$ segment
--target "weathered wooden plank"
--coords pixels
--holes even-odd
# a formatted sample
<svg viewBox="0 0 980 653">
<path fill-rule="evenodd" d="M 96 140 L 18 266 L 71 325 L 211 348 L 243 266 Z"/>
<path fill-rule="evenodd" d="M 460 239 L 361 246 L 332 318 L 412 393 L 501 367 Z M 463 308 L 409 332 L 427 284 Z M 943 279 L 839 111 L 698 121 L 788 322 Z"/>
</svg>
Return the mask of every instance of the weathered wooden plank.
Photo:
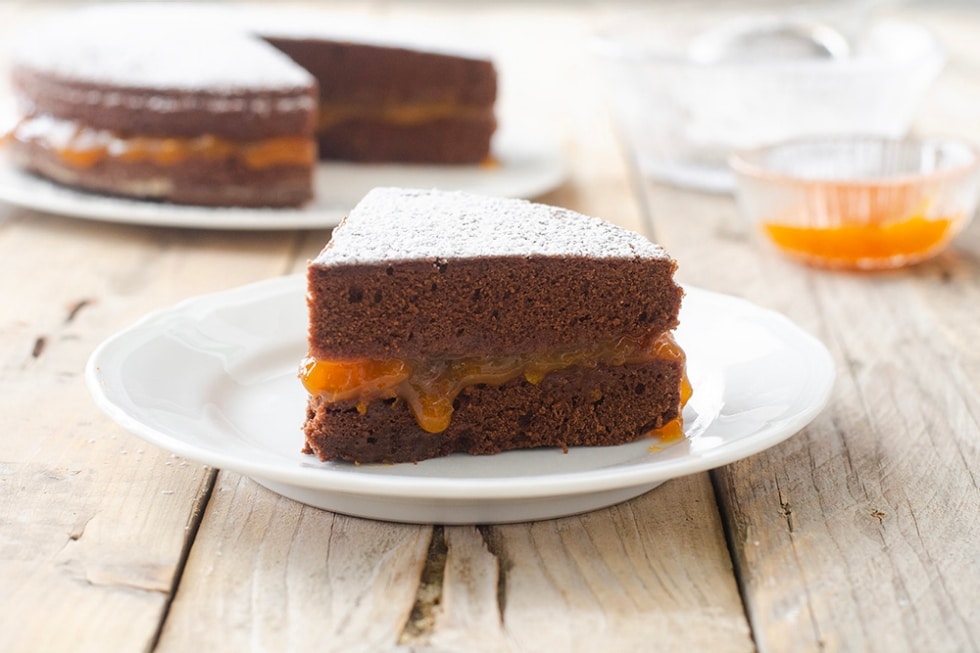
<svg viewBox="0 0 980 653">
<path fill-rule="evenodd" d="M 376 651 L 395 646 L 415 602 L 416 590 L 429 546 L 432 527 L 383 523 L 331 514 L 287 500 L 234 473 L 221 472 L 156 650 L 162 652 L 196 650 L 221 651 L 312 650 L 335 651 Z"/>
<path fill-rule="evenodd" d="M 191 295 L 285 272 L 286 254 L 294 248 L 292 236 L 243 235 L 130 227 L 46 216 L 0 206 L 0 258 L 3 262 L 2 295 L 9 310 L 0 314 L 0 413 L 5 431 L 0 448 L 0 647 L 5 651 L 143 651 L 155 639 L 176 576 L 214 475 L 210 469 L 175 457 L 123 432 L 98 411 L 85 388 L 82 372 L 90 351 L 104 338 L 148 312 Z"/>
<path fill-rule="evenodd" d="M 829 414 L 796 439 L 779 448 L 731 467 L 720 475 L 723 497 L 731 501 L 738 557 L 758 639 L 774 649 L 847 648 L 884 651 L 961 650 L 976 639 L 977 590 L 980 584 L 976 543 L 980 535 L 975 517 L 980 510 L 974 473 L 979 463 L 976 384 L 960 385 L 964 377 L 951 351 L 933 353 L 936 330 L 923 323 L 928 312 L 907 302 L 909 294 L 873 281 L 864 289 L 837 290 L 823 303 L 827 320 L 846 326 L 833 334 L 843 373 Z"/>
<path fill-rule="evenodd" d="M 151 469 L 174 469 L 173 473 L 148 476 L 144 469 L 130 465 L 114 472 L 101 468 L 64 469 L 35 464 L 4 465 L 0 475 L 0 514 L 3 518 L 0 546 L 0 607 L 0 641 L 5 651 L 146 651 L 156 634 L 188 536 L 197 521 L 193 511 L 201 506 L 212 479 L 208 470 L 188 465 L 186 470 L 176 471 L 187 464 L 162 452 L 147 451 L 139 461 Z"/>
<path fill-rule="evenodd" d="M 681 264 L 680 275 L 689 283 L 739 295 L 786 313 L 829 345 L 841 372 L 829 407 L 811 426 L 782 445 L 714 473 L 756 642 L 761 650 L 960 651 L 980 648 L 980 556 L 978 552 L 980 501 L 976 472 L 980 467 L 980 382 L 973 303 L 980 287 L 980 233 L 975 226 L 960 237 L 954 248 L 932 263 L 893 273 L 857 275 L 810 270 L 782 259 L 745 228 L 728 196 L 707 196 L 650 183 L 645 185 L 655 230 Z M 975 123 L 957 122 L 963 107 L 932 101 L 920 124 L 945 127 L 942 133 L 975 133 Z M 960 97 L 966 84 L 976 93 L 975 82 L 957 74 L 939 83 L 934 98 Z M 976 13 L 960 14 L 958 20 L 975 21 L 955 28 L 975 32 Z M 963 71 L 969 64 L 953 59 L 950 70 Z M 944 22 L 933 14 L 934 26 Z"/>
<path fill-rule="evenodd" d="M 438 575 L 442 589 L 437 601 L 428 600 L 428 612 L 416 617 L 411 637 L 403 637 L 400 650 L 469 652 L 474 651 L 673 651 L 683 647 L 715 651 L 753 651 L 754 647 L 742 609 L 707 474 L 675 480 L 628 503 L 578 516 L 527 524 L 445 528 L 444 562 Z"/>
<path fill-rule="evenodd" d="M 489 540 L 504 562 L 507 573 L 503 619 L 507 633 L 519 644 L 519 650 L 608 651 L 672 651 L 681 648 L 718 651 L 749 651 L 753 649 L 715 510 L 713 494 L 705 474 L 671 481 L 650 493 L 618 506 L 580 516 L 519 527 L 505 526 L 494 529 Z M 561 620 L 562 628 L 544 627 Z"/>
</svg>

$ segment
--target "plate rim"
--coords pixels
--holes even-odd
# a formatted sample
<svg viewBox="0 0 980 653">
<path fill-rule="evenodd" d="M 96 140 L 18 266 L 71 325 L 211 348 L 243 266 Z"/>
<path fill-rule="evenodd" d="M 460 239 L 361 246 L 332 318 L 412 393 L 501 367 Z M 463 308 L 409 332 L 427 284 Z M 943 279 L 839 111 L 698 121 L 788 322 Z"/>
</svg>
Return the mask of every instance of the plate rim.
<svg viewBox="0 0 980 653">
<path fill-rule="evenodd" d="M 217 468 L 296 487 L 356 496 L 385 497 L 397 492 L 399 496 L 414 499 L 494 500 L 524 498 L 564 497 L 655 484 L 671 479 L 720 467 L 763 451 L 798 433 L 820 413 L 828 403 L 835 383 L 836 367 L 829 351 L 823 343 L 779 312 L 759 306 L 746 299 L 682 284 L 688 296 L 709 297 L 776 321 L 807 345 L 819 363 L 817 375 L 824 380 L 816 397 L 808 406 L 780 425 L 768 425 L 751 436 L 725 445 L 719 454 L 716 447 L 701 455 L 690 454 L 674 459 L 657 461 L 655 466 L 639 463 L 625 470 L 618 466 L 537 476 L 464 478 L 358 474 L 348 465 L 341 471 L 331 469 L 314 460 L 309 467 L 269 465 L 220 454 L 144 423 L 110 399 L 102 380 L 100 365 L 122 343 L 129 339 L 151 335 L 146 332 L 156 325 L 197 307 L 216 308 L 233 304 L 242 298 L 251 298 L 247 303 L 256 303 L 274 296 L 304 290 L 303 274 L 291 274 L 187 298 L 170 306 L 154 310 L 103 340 L 91 353 L 86 363 L 84 377 L 95 404 L 120 427 L 147 442 L 184 458 Z"/>
</svg>

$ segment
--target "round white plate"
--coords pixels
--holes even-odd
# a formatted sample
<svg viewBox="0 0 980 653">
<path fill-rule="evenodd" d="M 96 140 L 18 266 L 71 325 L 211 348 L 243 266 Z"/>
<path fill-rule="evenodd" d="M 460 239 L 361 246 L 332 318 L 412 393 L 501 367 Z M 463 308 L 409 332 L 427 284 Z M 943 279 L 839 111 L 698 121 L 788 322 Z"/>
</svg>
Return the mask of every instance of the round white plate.
<svg viewBox="0 0 980 653">
<path fill-rule="evenodd" d="M 316 169 L 313 200 L 302 208 L 288 209 L 260 208 L 219 208 L 181 205 L 115 197 L 72 189 L 24 172 L 4 156 L 0 156 L 0 200 L 26 208 L 69 217 L 158 226 L 248 230 L 277 230 L 333 227 L 372 188 L 382 186 L 460 190 L 481 194 L 520 198 L 533 198 L 548 192 L 562 183 L 566 171 L 557 144 L 501 130 L 494 138 L 493 151 L 497 163 L 486 166 L 442 166 L 321 162 Z"/>
<path fill-rule="evenodd" d="M 99 345 L 89 360 L 85 376 L 97 404 L 117 423 L 147 441 L 189 459 L 238 472 L 287 497 L 331 511 L 384 520 L 425 523 L 496 523 L 544 519 L 588 511 L 638 496 L 666 480 L 724 465 L 772 446 L 803 428 L 825 405 L 835 376 L 834 366 L 826 347 L 782 316 L 740 299 L 687 287 L 677 339 L 686 351 L 694 394 L 685 411 L 685 439 L 665 446 L 652 439 L 614 447 L 516 451 L 490 456 L 454 455 L 413 464 L 361 465 L 321 462 L 302 453 L 306 394 L 297 377 L 299 362 L 306 353 L 307 318 L 304 277 L 293 275 L 193 299 L 148 316 Z"/>
</svg>

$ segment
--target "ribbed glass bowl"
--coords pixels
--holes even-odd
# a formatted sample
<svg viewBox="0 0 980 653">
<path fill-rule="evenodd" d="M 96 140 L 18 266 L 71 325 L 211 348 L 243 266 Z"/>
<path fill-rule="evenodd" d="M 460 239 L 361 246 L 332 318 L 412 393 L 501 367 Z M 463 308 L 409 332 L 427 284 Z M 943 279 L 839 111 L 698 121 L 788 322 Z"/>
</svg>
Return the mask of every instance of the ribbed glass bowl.
<svg viewBox="0 0 980 653">
<path fill-rule="evenodd" d="M 809 140 L 797 140 L 735 153 L 729 159 L 737 181 L 736 196 L 741 213 L 780 251 L 808 264 L 824 267 L 867 270 L 895 268 L 925 260 L 939 253 L 971 220 L 976 210 L 980 180 L 980 154 L 973 144 L 954 139 L 897 140 L 868 137 L 829 137 Z"/>
<path fill-rule="evenodd" d="M 864 134 L 892 138 L 905 138 L 915 112 L 945 63 L 944 53 L 937 39 L 924 27 L 901 21 L 883 21 L 870 27 L 851 47 L 846 57 L 800 57 L 757 54 L 743 58 L 717 56 L 704 38 L 718 32 L 683 22 L 660 23 L 653 18 L 636 20 L 605 29 L 592 40 L 592 49 L 607 84 L 610 102 L 624 141 L 646 175 L 668 183 L 710 191 L 732 191 L 734 183 L 726 159 L 731 152 L 805 136 L 848 134 Z"/>
</svg>

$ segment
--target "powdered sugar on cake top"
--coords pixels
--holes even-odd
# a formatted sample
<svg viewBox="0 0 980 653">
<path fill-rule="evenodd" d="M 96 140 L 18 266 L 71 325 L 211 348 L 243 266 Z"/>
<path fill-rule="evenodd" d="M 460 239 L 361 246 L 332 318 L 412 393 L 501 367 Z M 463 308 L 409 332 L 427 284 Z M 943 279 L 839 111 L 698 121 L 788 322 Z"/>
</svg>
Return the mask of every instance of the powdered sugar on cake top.
<svg viewBox="0 0 980 653">
<path fill-rule="evenodd" d="M 245 32 L 227 26 L 235 22 L 227 7 L 142 3 L 129 5 L 97 5 L 57 14 L 44 20 L 26 33 L 12 49 L 15 64 L 71 80 L 136 88 L 203 90 L 282 90 L 306 88 L 313 82 L 311 75 L 272 46 Z"/>
<path fill-rule="evenodd" d="M 390 188 L 378 188 L 369 192 L 334 231 L 332 239 L 314 261 L 316 265 L 330 266 L 432 258 L 443 259 L 501 256 L 569 256 L 599 258 L 670 258 L 662 248 L 636 233 L 600 220 L 565 209 L 521 200 L 489 197 L 460 192 Z"/>
<path fill-rule="evenodd" d="M 410 20 L 406 17 L 393 17 L 389 15 L 352 15 L 339 13 L 334 7 L 318 8 L 313 5 L 260 6 L 241 7 L 236 13 L 242 29 L 266 37 L 292 39 L 310 39 L 363 44 L 379 47 L 402 48 L 452 56 L 485 59 L 491 57 L 491 48 L 479 38 L 479 30 L 463 31 L 458 22 L 442 24 L 427 17 L 423 20 Z"/>
</svg>

